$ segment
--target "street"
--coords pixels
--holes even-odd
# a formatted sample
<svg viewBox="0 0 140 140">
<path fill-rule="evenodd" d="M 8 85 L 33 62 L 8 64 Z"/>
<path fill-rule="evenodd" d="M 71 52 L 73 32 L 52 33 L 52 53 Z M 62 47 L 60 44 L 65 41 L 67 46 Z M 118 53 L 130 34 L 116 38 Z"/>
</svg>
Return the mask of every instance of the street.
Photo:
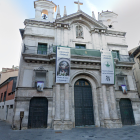
<svg viewBox="0 0 140 140">
<path fill-rule="evenodd" d="M 50 129 L 36 129 L 18 130 L 12 130 L 10 125 L 4 121 L 0 121 L 0 140 L 140 140 L 140 126 L 123 126 L 123 128 L 117 129 L 96 128 L 77 128 L 70 130 L 57 131 Z"/>
</svg>

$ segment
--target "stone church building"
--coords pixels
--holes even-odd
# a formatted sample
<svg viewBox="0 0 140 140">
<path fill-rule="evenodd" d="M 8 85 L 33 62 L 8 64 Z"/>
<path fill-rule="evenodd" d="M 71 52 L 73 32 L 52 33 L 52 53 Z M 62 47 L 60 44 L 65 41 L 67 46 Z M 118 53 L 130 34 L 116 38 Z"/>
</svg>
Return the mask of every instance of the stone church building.
<svg viewBox="0 0 140 140">
<path fill-rule="evenodd" d="M 125 40 L 126 32 L 121 31 L 116 29 L 117 21 L 117 14 L 110 11 L 103 11 L 98 14 L 98 20 L 96 20 L 93 11 L 91 16 L 82 11 L 80 5 L 83 5 L 79 1 L 74 3 L 78 5 L 78 11 L 69 15 L 67 15 L 66 7 L 64 7 L 64 13 L 60 15 L 60 10 L 58 6 L 51 1 L 45 0 L 39 0 L 34 2 L 35 14 L 35 18 L 24 20 L 25 28 L 20 30 L 23 42 L 20 63 L 19 74 L 18 78 L 14 109 L 13 126 L 16 130 L 20 128 L 20 113 L 22 112 L 23 118 L 21 124 L 22 129 L 33 128 L 52 128 L 55 130 L 68 130 L 77 127 L 87 127 L 85 126 L 95 127 L 118 128 L 122 127 L 122 125 L 129 125 L 140 124 L 140 102 L 132 69 L 134 62 L 133 58 L 130 58 L 127 51 L 128 46 Z M 55 70 L 56 50 L 56 46 L 71 48 L 71 58 L 70 79 L 69 83 L 61 84 L 55 82 Z M 101 50 L 112 51 L 114 59 L 115 73 L 115 85 L 101 84 Z M 44 85 L 43 91 L 37 91 L 37 85 L 38 81 L 43 81 Z M 122 85 L 127 86 L 127 93 L 122 92 Z M 53 17 L 56 11 L 56 18 Z"/>
</svg>

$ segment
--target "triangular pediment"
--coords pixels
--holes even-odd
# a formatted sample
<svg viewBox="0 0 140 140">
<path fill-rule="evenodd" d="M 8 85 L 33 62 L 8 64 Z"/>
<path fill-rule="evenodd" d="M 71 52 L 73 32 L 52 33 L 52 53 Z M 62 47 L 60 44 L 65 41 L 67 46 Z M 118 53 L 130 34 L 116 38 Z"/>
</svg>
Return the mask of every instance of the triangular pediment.
<svg viewBox="0 0 140 140">
<path fill-rule="evenodd" d="M 71 24 L 75 22 L 75 23 L 78 22 L 84 23 L 84 22 L 88 24 L 90 29 L 97 27 L 95 28 L 106 29 L 107 27 L 92 17 L 82 11 L 80 11 L 75 13 L 74 13 L 70 15 L 68 15 L 58 19 L 56 19 L 56 23 L 65 23 L 66 25 L 66 23 L 70 25 Z"/>
</svg>

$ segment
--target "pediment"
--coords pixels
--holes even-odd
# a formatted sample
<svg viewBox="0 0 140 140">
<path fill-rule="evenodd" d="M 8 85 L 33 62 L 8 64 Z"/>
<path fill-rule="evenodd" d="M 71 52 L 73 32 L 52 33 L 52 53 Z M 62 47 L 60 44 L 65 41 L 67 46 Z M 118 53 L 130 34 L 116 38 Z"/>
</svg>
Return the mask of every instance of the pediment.
<svg viewBox="0 0 140 140">
<path fill-rule="evenodd" d="M 63 23 L 71 25 L 71 24 L 75 23 L 79 22 L 77 23 L 82 23 L 87 25 L 87 27 L 88 25 L 91 30 L 93 28 L 106 29 L 107 27 L 92 17 L 88 15 L 82 11 L 78 11 L 80 12 L 77 12 L 73 14 L 67 16 L 61 17 L 63 18 L 56 19 L 56 23 Z"/>
</svg>

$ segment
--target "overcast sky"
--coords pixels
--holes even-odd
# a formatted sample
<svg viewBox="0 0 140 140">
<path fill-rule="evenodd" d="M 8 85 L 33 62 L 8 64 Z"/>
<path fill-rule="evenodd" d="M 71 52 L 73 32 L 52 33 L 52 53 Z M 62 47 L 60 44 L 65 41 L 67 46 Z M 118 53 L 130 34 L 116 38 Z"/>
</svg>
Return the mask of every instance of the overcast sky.
<svg viewBox="0 0 140 140">
<path fill-rule="evenodd" d="M 34 0 L 0 0 L 0 70 L 1 72 L 2 67 L 12 67 L 12 65 L 18 66 L 19 64 L 20 55 L 21 47 L 21 41 L 22 43 L 21 37 L 19 31 L 20 28 L 24 28 L 24 24 L 23 23 L 25 19 L 28 19 L 36 17 L 35 16 L 34 3 L 33 5 Z M 81 9 L 82 10 L 86 13 L 91 16 L 93 11 L 95 12 L 96 20 L 98 16 L 98 12 L 105 11 L 107 10 L 112 11 L 118 14 L 118 24 L 122 31 L 126 31 L 127 33 L 126 38 L 128 46 L 128 50 L 138 46 L 138 43 L 140 39 L 140 8 L 140 0 L 82 0 L 79 2 L 83 2 L 83 6 L 82 4 Z M 77 6 L 78 5 L 74 4 L 74 0 L 52 0 L 55 4 L 60 6 L 61 16 L 63 16 L 64 6 L 66 6 L 68 15 L 76 12 L 77 10 Z"/>
</svg>

